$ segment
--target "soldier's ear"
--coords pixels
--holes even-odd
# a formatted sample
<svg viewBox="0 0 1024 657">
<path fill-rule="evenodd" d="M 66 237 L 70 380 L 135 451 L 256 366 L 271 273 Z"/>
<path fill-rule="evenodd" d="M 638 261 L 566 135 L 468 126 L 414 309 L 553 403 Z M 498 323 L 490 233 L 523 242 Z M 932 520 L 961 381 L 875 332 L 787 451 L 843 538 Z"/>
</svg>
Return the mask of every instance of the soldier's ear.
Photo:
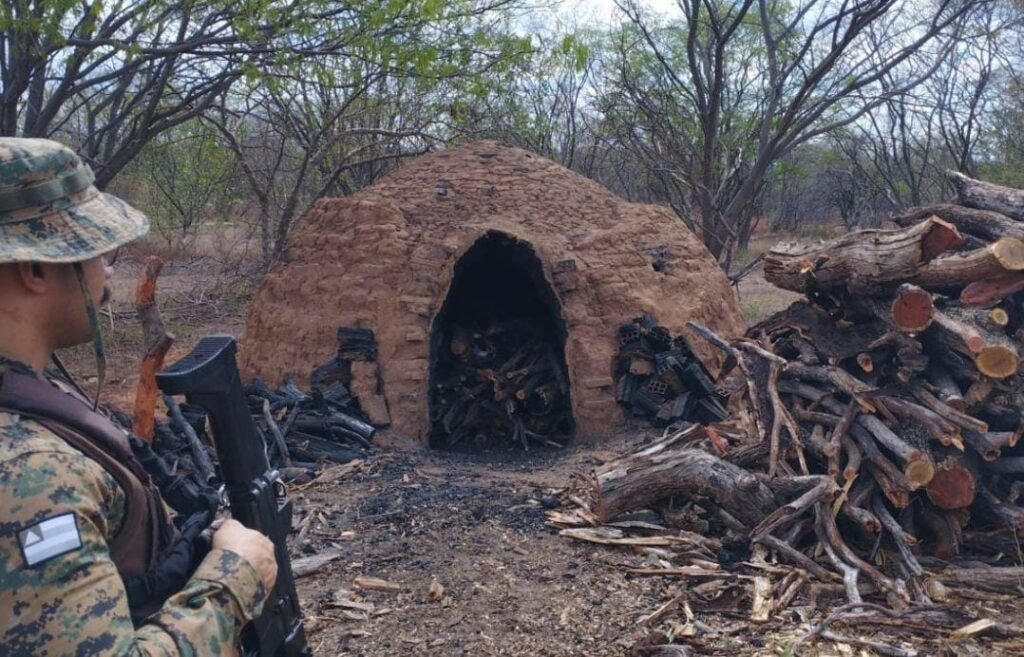
<svg viewBox="0 0 1024 657">
<path fill-rule="evenodd" d="M 32 293 L 39 294 L 45 293 L 51 284 L 52 277 L 47 276 L 49 268 L 47 265 L 37 262 L 20 262 L 13 265 L 17 270 L 17 277 L 26 290 Z"/>
</svg>

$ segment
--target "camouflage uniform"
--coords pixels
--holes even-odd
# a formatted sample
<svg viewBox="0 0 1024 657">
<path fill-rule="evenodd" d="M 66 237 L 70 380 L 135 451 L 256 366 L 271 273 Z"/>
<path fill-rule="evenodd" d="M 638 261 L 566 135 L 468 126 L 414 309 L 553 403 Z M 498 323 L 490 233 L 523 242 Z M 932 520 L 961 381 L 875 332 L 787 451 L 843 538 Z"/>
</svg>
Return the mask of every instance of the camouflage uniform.
<svg viewBox="0 0 1024 657">
<path fill-rule="evenodd" d="M 140 627 L 133 628 L 123 584 L 107 547 L 124 520 L 126 495 L 106 470 L 36 421 L 0 411 L 0 647 L 0 655 L 44 657 L 67 655 L 235 655 L 235 641 L 242 626 L 259 613 L 267 595 L 259 575 L 247 561 L 232 552 L 214 549 L 205 558 L 187 584 Z M 91 173 L 70 150 L 45 140 L 0 139 L 0 263 L 28 261 L 77 262 L 101 255 L 144 234 L 149 224 L 141 213 L 93 188 Z M 26 529 L 54 517 L 73 518 L 77 539 L 72 535 L 65 551 L 36 561 L 29 558 Z M 27 365 L 0 357 L 0 376 L 10 367 L 33 373 Z"/>
</svg>

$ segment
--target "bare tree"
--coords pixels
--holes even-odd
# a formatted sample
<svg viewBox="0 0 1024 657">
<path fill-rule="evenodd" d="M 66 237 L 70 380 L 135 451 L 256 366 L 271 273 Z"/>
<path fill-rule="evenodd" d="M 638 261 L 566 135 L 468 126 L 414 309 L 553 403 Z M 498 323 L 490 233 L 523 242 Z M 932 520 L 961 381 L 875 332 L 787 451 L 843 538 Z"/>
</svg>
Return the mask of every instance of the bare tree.
<svg viewBox="0 0 1024 657">
<path fill-rule="evenodd" d="M 754 224 L 754 209 L 772 165 L 796 146 L 853 123 L 890 98 L 906 93 L 934 74 L 941 58 L 919 56 L 941 51 L 958 38 L 963 19 L 986 1 L 938 0 L 926 11 L 910 0 L 801 0 L 795 3 L 778 0 L 743 0 L 733 3 L 710 0 L 678 0 L 683 19 L 661 26 L 646 16 L 637 0 L 618 0 L 630 26 L 621 33 L 614 87 L 620 89 L 618 108 L 624 144 L 642 154 L 673 193 L 672 204 L 727 270 L 734 247 L 748 238 Z"/>
<path fill-rule="evenodd" d="M 486 19 L 517 0 L 452 0 L 448 2 L 337 2 L 328 0 L 254 0 L 242 3 L 225 0 L 128 0 L 112 3 L 101 0 L 16 0 L 0 3 L 0 135 L 37 137 L 56 136 L 73 143 L 92 163 L 99 186 L 105 186 L 156 136 L 206 114 L 224 102 L 227 92 L 241 79 L 257 80 L 265 71 L 302 70 L 308 57 L 356 57 L 372 44 L 398 68 L 415 69 L 417 62 L 403 60 L 402 50 L 416 56 L 426 51 L 412 38 L 443 41 L 447 32 L 463 30 L 467 23 Z"/>
</svg>

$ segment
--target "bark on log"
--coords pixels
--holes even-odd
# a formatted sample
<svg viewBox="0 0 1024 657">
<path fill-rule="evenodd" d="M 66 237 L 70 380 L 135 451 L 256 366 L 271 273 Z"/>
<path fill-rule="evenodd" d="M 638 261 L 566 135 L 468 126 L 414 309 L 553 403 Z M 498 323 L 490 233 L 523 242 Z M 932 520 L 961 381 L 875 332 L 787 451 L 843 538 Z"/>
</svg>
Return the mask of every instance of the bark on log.
<svg viewBox="0 0 1024 657">
<path fill-rule="evenodd" d="M 949 249 L 962 243 L 963 238 L 954 226 L 938 218 L 931 218 L 921 224 L 896 230 L 868 230 L 854 232 L 822 244 L 789 243 L 777 245 L 766 254 L 764 261 L 765 279 L 779 287 L 806 294 L 844 288 L 856 293 L 875 293 L 894 283 L 912 278 L 919 268 Z"/>
<path fill-rule="evenodd" d="M 960 204 L 969 207 L 996 212 L 1018 221 L 1024 221 L 1024 190 L 1020 190 L 988 183 L 970 178 L 958 172 L 947 171 L 946 177 L 956 190 Z"/>
<path fill-rule="evenodd" d="M 933 323 L 928 332 L 936 341 L 949 348 L 971 357 L 980 372 L 993 378 L 1005 378 L 1017 372 L 1020 361 L 1019 352 L 1016 346 L 1004 335 L 985 330 L 958 317 L 953 316 L 952 311 L 936 311 Z M 963 318 L 970 320 L 969 316 Z"/>
<path fill-rule="evenodd" d="M 985 280 L 977 280 L 967 285 L 961 292 L 959 296 L 960 302 L 966 306 L 977 307 L 989 307 L 1018 292 L 1024 290 L 1024 272 L 1016 272 Z"/>
<path fill-rule="evenodd" d="M 1004 237 L 984 247 L 961 254 L 955 254 L 937 258 L 922 267 L 909 280 L 917 285 L 930 290 L 947 290 L 960 288 L 976 281 L 998 277 L 1014 272 L 1024 270 L 1024 241 L 1014 238 Z"/>
<path fill-rule="evenodd" d="M 771 490 L 751 473 L 702 450 L 676 447 L 659 442 L 649 448 L 605 465 L 596 474 L 598 494 L 594 512 L 603 523 L 627 511 L 649 507 L 658 500 L 673 497 L 686 499 L 706 498 L 749 527 L 753 527 L 776 508 L 777 504 Z"/>
<path fill-rule="evenodd" d="M 934 389 L 937 399 L 944 404 L 952 409 L 961 413 L 965 411 L 967 405 L 960 388 L 952 377 L 947 371 L 936 367 L 931 367 L 925 373 L 925 377 Z"/>
<path fill-rule="evenodd" d="M 142 269 L 136 292 L 136 311 L 142 325 L 146 352 L 141 362 L 135 396 L 132 429 L 134 433 L 148 442 L 152 442 L 154 434 L 156 402 L 160 395 L 154 375 L 162 369 L 165 357 L 174 342 L 174 336 L 167 333 L 164 327 L 155 295 L 158 277 L 162 267 L 162 260 L 156 256 L 151 256 L 146 261 Z"/>
<path fill-rule="evenodd" d="M 1000 458 L 1002 449 L 1014 446 L 1018 437 L 1017 432 L 1009 431 L 992 431 L 983 433 L 965 430 L 963 434 L 964 442 L 987 462 L 993 462 Z"/>
<path fill-rule="evenodd" d="M 1024 240 L 1024 223 L 1019 223 L 1000 213 L 952 204 L 942 204 L 925 208 L 914 208 L 901 215 L 891 218 L 893 222 L 902 227 L 913 225 L 925 220 L 932 216 L 936 216 L 954 225 L 963 233 L 975 235 L 988 241 L 994 241 L 1002 237 L 1011 237 Z"/>
<path fill-rule="evenodd" d="M 812 357 L 808 350 L 807 341 L 814 345 L 809 349 L 823 352 L 831 362 L 838 362 L 855 356 L 860 353 L 871 351 L 872 345 L 885 335 L 885 327 L 879 323 L 858 324 L 847 326 L 841 326 L 824 311 L 806 301 L 796 301 L 783 311 L 754 326 L 748 331 L 749 335 L 767 334 L 771 335 L 789 328 L 797 334 L 791 342 L 794 350 L 800 353 L 799 362 L 805 365 L 814 365 L 820 363 L 820 359 Z"/>
<path fill-rule="evenodd" d="M 927 453 L 909 444 L 897 435 L 875 416 L 861 414 L 850 427 L 851 434 L 857 442 L 865 458 L 889 474 L 890 480 L 909 491 L 928 484 L 934 474 L 934 464 Z M 843 416 L 847 409 L 842 403 L 830 398 L 827 394 L 806 384 L 795 381 L 783 380 L 778 384 L 781 392 L 797 395 L 813 402 L 820 402 L 831 414 Z M 897 456 L 904 465 L 902 471 L 898 468 L 878 449 L 876 442 L 883 445 Z"/>
</svg>

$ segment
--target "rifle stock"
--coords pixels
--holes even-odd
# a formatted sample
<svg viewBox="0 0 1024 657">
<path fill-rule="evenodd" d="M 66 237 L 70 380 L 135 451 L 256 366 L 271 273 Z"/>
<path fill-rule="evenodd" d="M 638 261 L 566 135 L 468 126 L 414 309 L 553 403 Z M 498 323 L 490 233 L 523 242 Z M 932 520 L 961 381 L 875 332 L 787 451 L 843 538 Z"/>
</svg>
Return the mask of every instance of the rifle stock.
<svg viewBox="0 0 1024 657">
<path fill-rule="evenodd" d="M 306 640 L 286 543 L 291 526 L 292 508 L 276 471 L 272 470 L 248 408 L 236 362 L 236 342 L 230 335 L 205 336 L 190 353 L 157 375 L 158 386 L 167 395 L 185 395 L 188 402 L 202 407 L 209 415 L 220 468 L 233 517 L 246 526 L 261 532 L 273 540 L 278 567 L 277 579 L 261 615 L 244 628 L 241 637 L 245 657 L 307 657 L 312 654 Z"/>
</svg>

